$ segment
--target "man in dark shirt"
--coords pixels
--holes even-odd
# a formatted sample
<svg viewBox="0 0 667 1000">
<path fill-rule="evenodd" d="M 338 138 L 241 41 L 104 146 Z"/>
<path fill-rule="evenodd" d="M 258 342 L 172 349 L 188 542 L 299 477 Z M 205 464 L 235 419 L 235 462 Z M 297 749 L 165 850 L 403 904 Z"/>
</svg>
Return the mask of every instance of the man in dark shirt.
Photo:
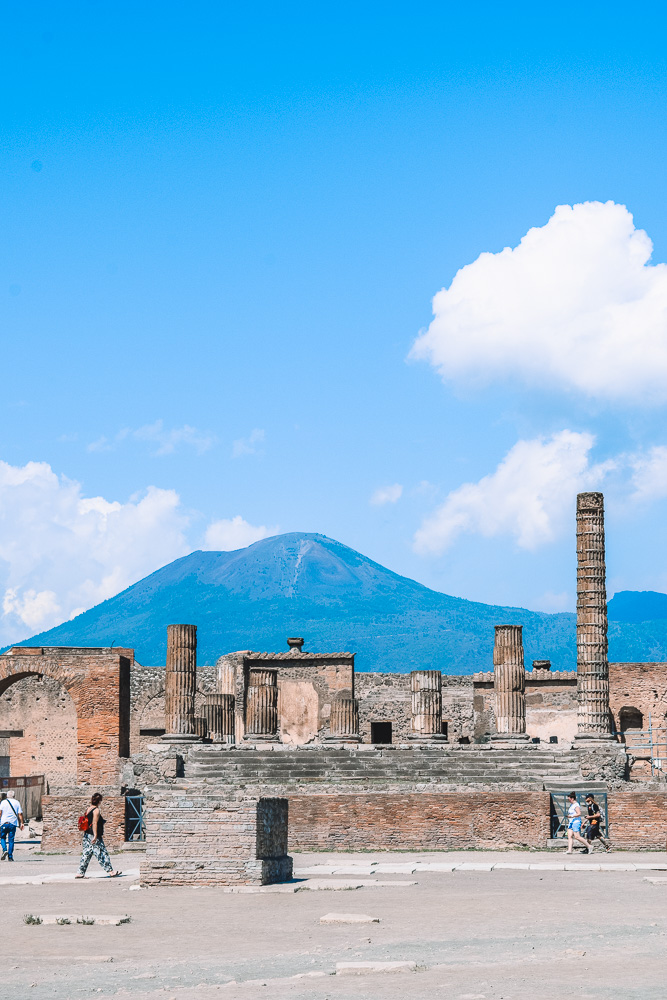
<svg viewBox="0 0 667 1000">
<path fill-rule="evenodd" d="M 611 850 L 609 843 L 602 837 L 601 830 L 601 814 L 599 806 L 595 800 L 593 794 L 586 795 L 586 802 L 588 814 L 588 826 L 585 833 L 587 839 L 589 843 L 589 850 L 592 852 L 594 848 L 592 843 L 596 840 L 599 840 L 607 853 Z"/>
</svg>

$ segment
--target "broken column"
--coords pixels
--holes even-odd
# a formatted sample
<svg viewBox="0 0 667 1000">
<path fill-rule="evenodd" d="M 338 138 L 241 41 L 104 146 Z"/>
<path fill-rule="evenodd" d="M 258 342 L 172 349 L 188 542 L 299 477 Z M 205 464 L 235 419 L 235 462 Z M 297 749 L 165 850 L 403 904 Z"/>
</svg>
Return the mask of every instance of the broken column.
<svg viewBox="0 0 667 1000">
<path fill-rule="evenodd" d="M 329 735 L 324 739 L 328 742 L 358 743 L 362 740 L 359 731 L 359 714 L 358 699 L 351 697 L 337 697 L 332 701 L 329 722 Z"/>
<path fill-rule="evenodd" d="M 493 656 L 494 672 L 495 716 L 496 732 L 492 740 L 504 742 L 524 741 L 528 740 L 525 721 L 525 673 L 522 634 L 522 626 L 514 625 L 500 625 L 495 627 L 495 640 Z"/>
<path fill-rule="evenodd" d="M 245 739 L 251 741 L 278 741 L 278 720 L 277 703 L 278 699 L 277 676 L 277 670 L 255 667 L 251 667 L 248 671 L 246 698 Z"/>
<path fill-rule="evenodd" d="M 442 732 L 442 678 L 441 671 L 431 670 L 417 670 L 410 673 L 411 696 L 411 728 L 410 739 L 426 742 L 442 742 L 447 740 Z"/>
<path fill-rule="evenodd" d="M 170 742 L 196 742 L 201 738 L 196 734 L 195 721 L 197 626 L 188 624 L 172 624 L 167 627 L 167 654 L 165 678 L 165 733 L 162 738 Z"/>
<path fill-rule="evenodd" d="M 580 493 L 577 497 L 577 665 L 578 739 L 611 739 L 609 704 L 609 687 L 604 518 L 604 498 L 601 492 Z"/>
<path fill-rule="evenodd" d="M 203 717 L 206 721 L 208 737 L 215 743 L 234 743 L 234 699 L 233 695 L 215 693 L 205 695 L 202 710 Z"/>
</svg>

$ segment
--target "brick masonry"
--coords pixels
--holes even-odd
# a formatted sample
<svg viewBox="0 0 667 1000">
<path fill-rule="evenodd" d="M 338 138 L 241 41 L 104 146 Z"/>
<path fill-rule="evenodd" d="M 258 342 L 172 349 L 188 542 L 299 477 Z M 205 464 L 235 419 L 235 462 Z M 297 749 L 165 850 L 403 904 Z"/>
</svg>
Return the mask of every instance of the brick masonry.
<svg viewBox="0 0 667 1000">
<path fill-rule="evenodd" d="M 502 793 L 436 793 L 290 796 L 289 848 L 293 850 L 440 850 L 470 848 L 501 848 L 524 847 L 543 848 L 549 835 L 550 796 L 545 791 Z"/>
<path fill-rule="evenodd" d="M 141 882 L 146 885 L 199 884 L 206 885 L 232 885 L 265 884 L 287 880 L 292 877 L 292 861 L 287 855 L 288 805 L 284 798 L 258 798 L 207 788 L 203 782 L 158 786 L 152 789 L 146 806 L 147 850 L 141 865 Z"/>
<path fill-rule="evenodd" d="M 609 820 L 612 842 L 615 846 L 631 849 L 650 849 L 665 850 L 667 846 L 667 791 L 646 791 L 616 792 L 610 794 L 608 800 Z"/>
<path fill-rule="evenodd" d="M 10 653 L 0 656 L 0 697 L 7 694 L 15 684 L 27 678 L 48 678 L 50 688 L 57 684 L 71 698 L 76 714 L 76 784 L 107 786 L 117 783 L 120 767 L 120 759 L 129 756 L 130 704 L 130 680 L 133 650 L 84 649 L 47 647 L 41 648 L 15 647 Z M 3 708 L 4 717 L 13 729 L 27 731 L 30 726 L 30 717 L 26 721 L 27 699 L 18 697 L 12 706 Z M 53 718 L 42 720 L 42 732 L 48 734 L 44 742 L 51 744 L 48 753 L 52 753 L 53 740 L 58 738 L 58 725 L 63 713 L 53 713 Z M 45 773 L 50 785 L 57 784 L 58 773 L 49 773 L 40 754 L 31 753 L 31 773 Z M 12 771 L 17 772 L 9 757 Z M 67 746 L 66 734 L 62 745 Z"/>
<path fill-rule="evenodd" d="M 80 849 L 82 844 L 82 834 L 78 829 L 78 817 L 90 808 L 90 795 L 72 794 L 66 795 L 45 796 L 42 801 L 44 821 L 41 851 L 74 850 Z M 102 814 L 106 821 L 104 839 L 107 848 L 114 849 L 121 847 L 125 839 L 125 797 L 117 794 L 105 794 L 101 806 Z"/>
</svg>

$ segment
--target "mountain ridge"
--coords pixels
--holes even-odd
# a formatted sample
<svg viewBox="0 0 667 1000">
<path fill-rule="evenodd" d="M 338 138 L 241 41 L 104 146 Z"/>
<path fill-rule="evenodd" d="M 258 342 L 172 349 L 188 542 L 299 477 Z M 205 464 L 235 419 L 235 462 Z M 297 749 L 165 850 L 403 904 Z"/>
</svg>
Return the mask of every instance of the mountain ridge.
<svg viewBox="0 0 667 1000">
<path fill-rule="evenodd" d="M 165 663 L 166 625 L 174 621 L 189 621 L 198 625 L 198 662 L 211 664 L 220 654 L 240 648 L 276 652 L 286 649 L 287 635 L 305 635 L 307 648 L 317 651 L 348 649 L 356 654 L 357 669 L 403 672 L 418 668 L 439 669 L 448 674 L 465 674 L 491 668 L 494 624 L 522 624 L 527 665 L 533 659 L 551 659 L 555 670 L 576 668 L 575 615 L 569 612 L 552 614 L 519 608 L 485 604 L 443 594 L 396 573 L 343 544 L 318 533 L 294 532 L 263 539 L 245 548 L 227 552 L 197 550 L 170 563 L 73 619 L 15 645 L 114 645 L 134 647 L 139 663 Z M 610 659 L 667 659 L 667 621 L 639 622 L 641 601 L 626 597 L 636 592 L 623 592 L 611 599 L 630 620 L 610 623 Z M 663 608 L 657 597 L 667 595 L 653 595 L 652 606 Z"/>
</svg>

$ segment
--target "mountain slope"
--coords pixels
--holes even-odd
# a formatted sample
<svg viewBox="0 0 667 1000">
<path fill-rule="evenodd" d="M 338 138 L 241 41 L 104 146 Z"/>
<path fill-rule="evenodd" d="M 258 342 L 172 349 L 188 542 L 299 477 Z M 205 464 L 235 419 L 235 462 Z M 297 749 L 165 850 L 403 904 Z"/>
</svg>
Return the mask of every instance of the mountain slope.
<svg viewBox="0 0 667 1000">
<path fill-rule="evenodd" d="M 551 658 L 555 669 L 575 669 L 576 661 L 574 614 L 546 614 L 487 605 L 441 594 L 396 574 L 342 544 L 319 534 L 292 533 L 268 538 L 235 552 L 195 552 L 171 563 L 112 598 L 60 626 L 24 641 L 23 645 L 121 645 L 135 647 L 138 662 L 158 665 L 165 662 L 166 626 L 173 621 L 198 624 L 199 663 L 212 663 L 222 653 L 239 649 L 278 651 L 286 649 L 287 635 L 304 635 L 306 648 L 315 651 L 350 650 L 357 653 L 357 669 L 404 672 L 418 667 L 438 669 L 453 674 L 491 668 L 494 624 L 522 623 L 527 664 L 534 658 Z M 611 656 L 616 659 L 615 643 L 624 659 L 667 659 L 667 623 L 656 623 L 649 637 L 634 621 L 610 626 Z"/>
</svg>

